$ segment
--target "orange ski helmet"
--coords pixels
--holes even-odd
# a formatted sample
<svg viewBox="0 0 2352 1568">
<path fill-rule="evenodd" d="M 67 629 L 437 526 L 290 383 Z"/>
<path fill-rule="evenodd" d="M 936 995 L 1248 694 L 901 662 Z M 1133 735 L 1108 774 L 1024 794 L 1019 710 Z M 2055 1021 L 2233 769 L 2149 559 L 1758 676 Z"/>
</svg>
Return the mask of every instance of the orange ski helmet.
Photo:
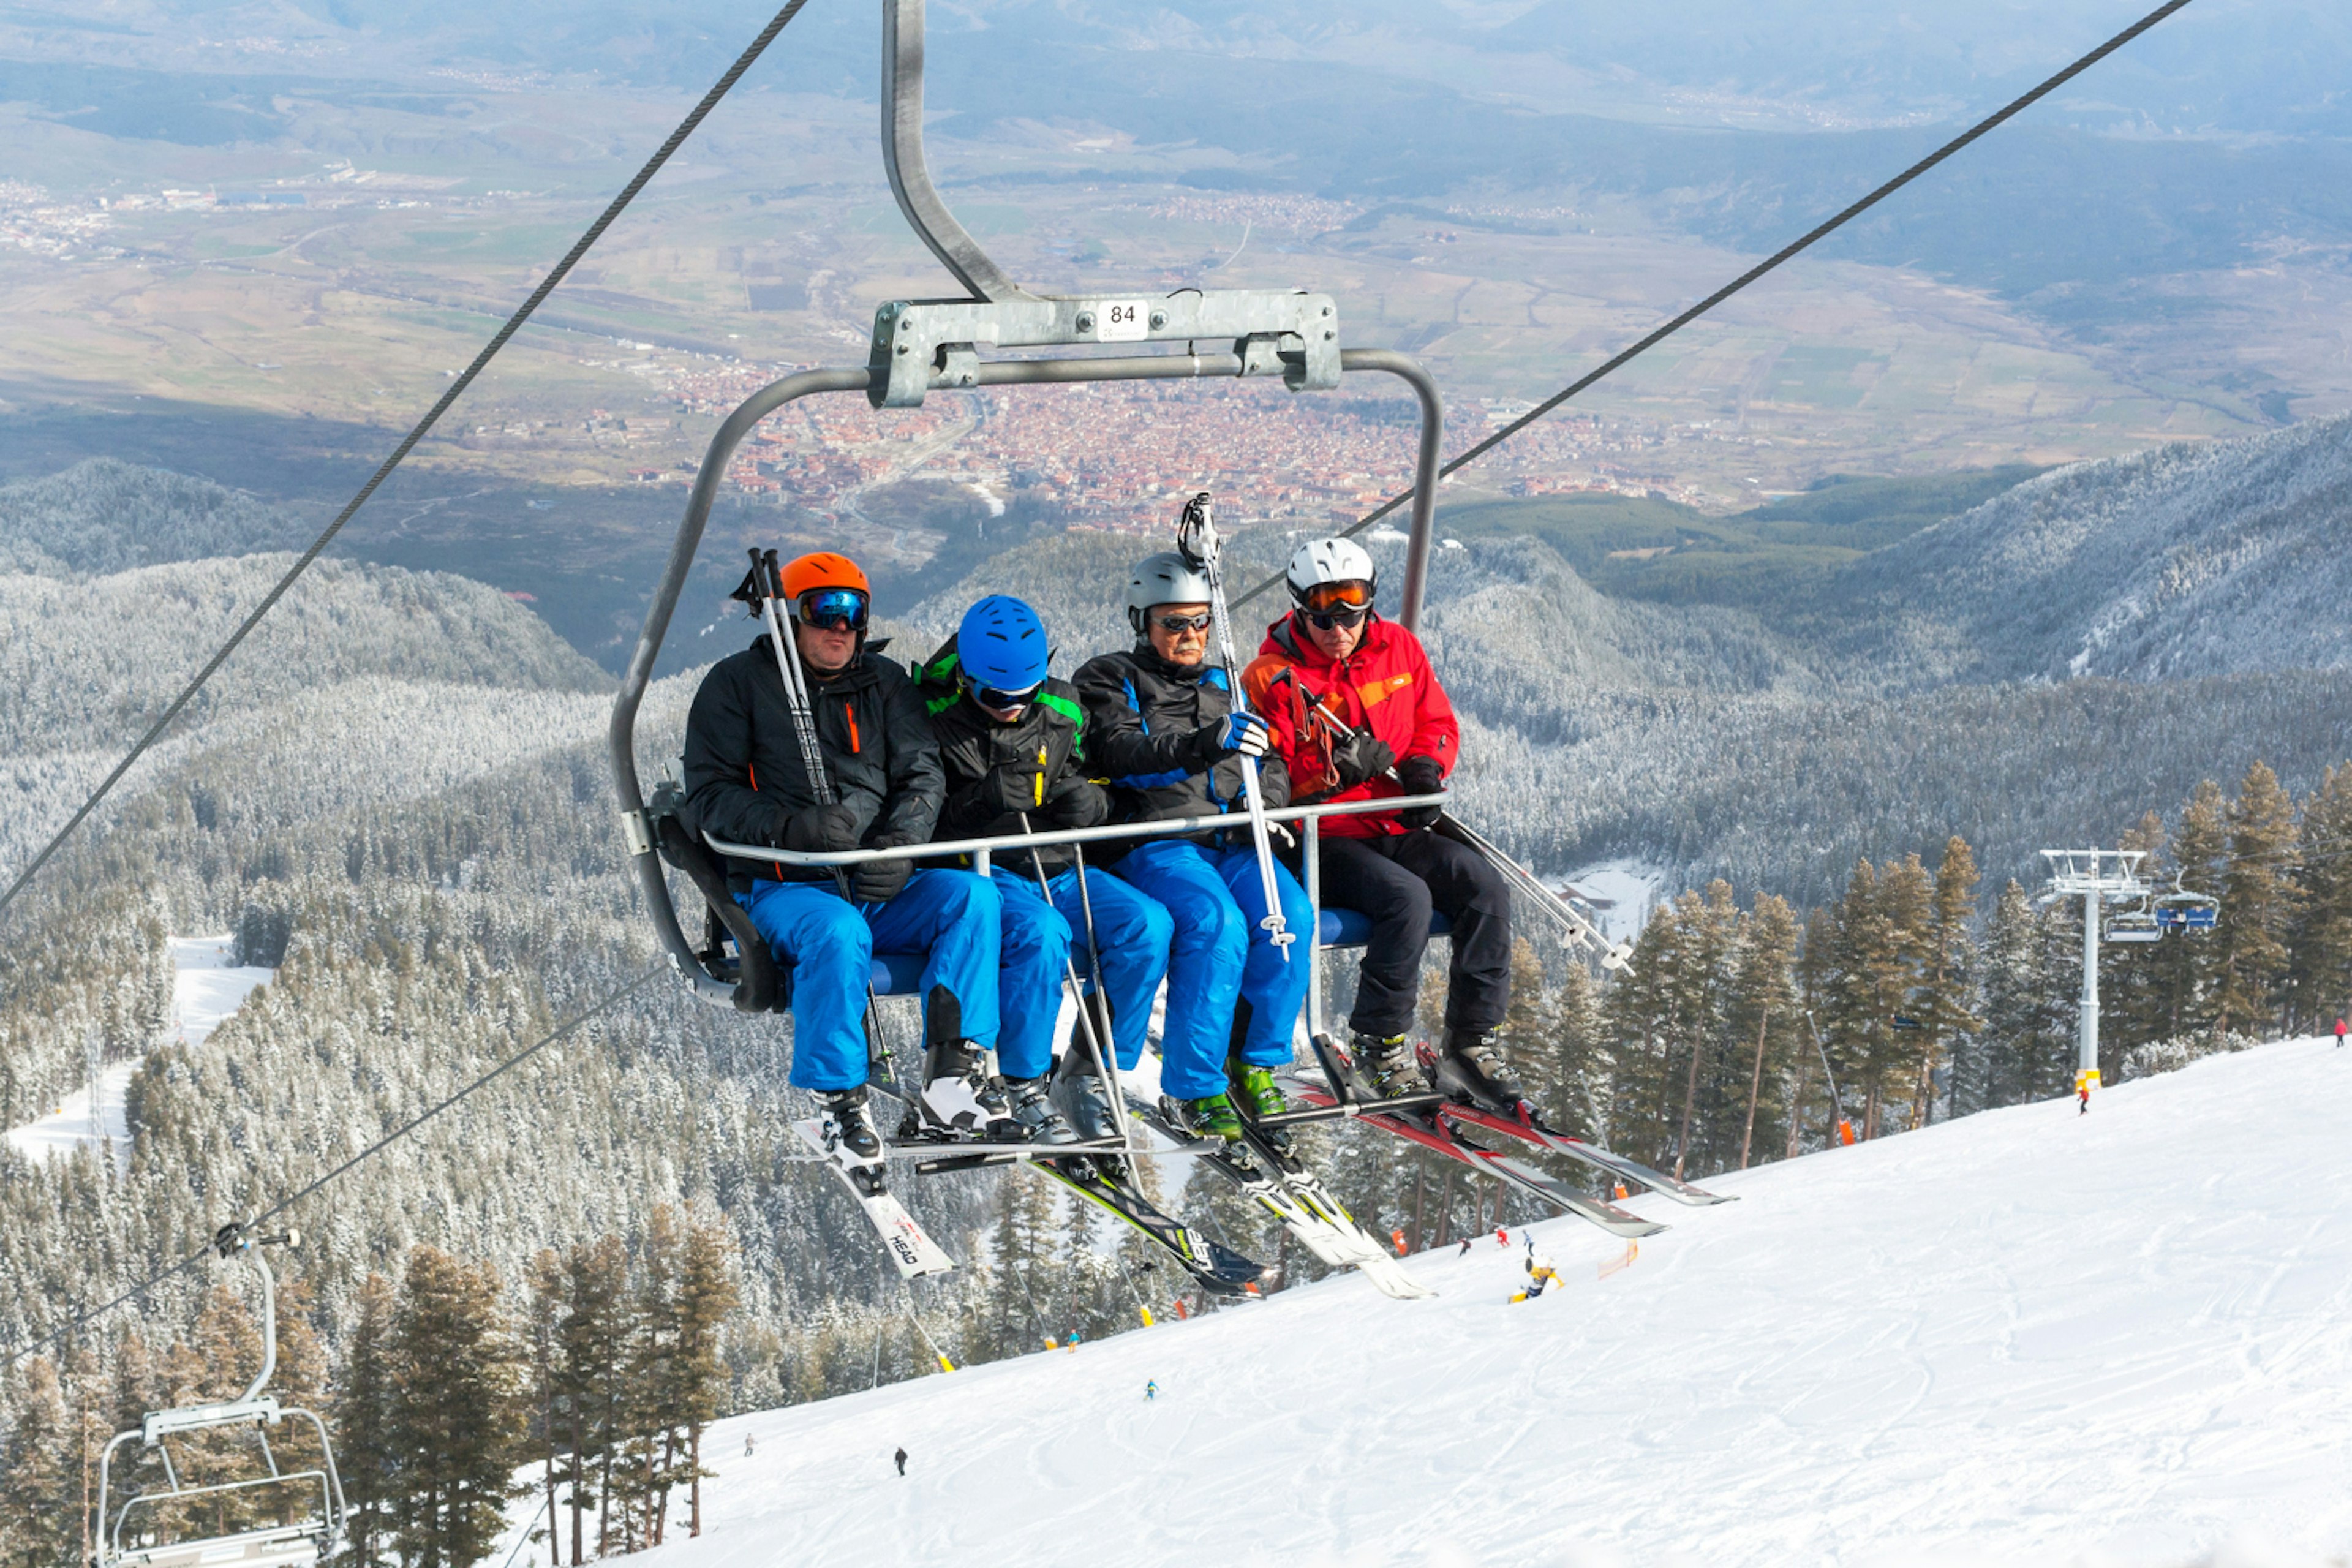
<svg viewBox="0 0 2352 1568">
<path fill-rule="evenodd" d="M 869 581 L 860 567 L 848 558 L 836 552 L 821 552 L 801 555 L 782 567 L 779 586 L 785 600 L 796 602 L 809 591 L 829 587 L 850 588 L 872 597 Z"/>
</svg>

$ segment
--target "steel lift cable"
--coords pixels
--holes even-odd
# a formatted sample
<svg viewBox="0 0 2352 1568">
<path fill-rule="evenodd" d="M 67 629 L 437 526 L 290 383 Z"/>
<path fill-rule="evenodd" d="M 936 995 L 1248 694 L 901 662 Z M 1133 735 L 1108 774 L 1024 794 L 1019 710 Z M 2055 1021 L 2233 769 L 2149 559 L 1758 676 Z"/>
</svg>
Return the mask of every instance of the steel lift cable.
<svg viewBox="0 0 2352 1568">
<path fill-rule="evenodd" d="M 2192 0 L 2170 0 L 1771 256 L 1576 380 L 1516 420 L 1444 464 L 1441 479 L 1461 470 L 1560 406 L 1877 205 L 2190 4 Z M 1412 490 L 1392 497 L 1344 531 L 1340 537 L 1351 537 L 1373 526 L 1412 499 Z M 1261 582 L 1232 602 L 1237 605 L 1248 602 L 1285 581 L 1278 574 Z"/>
<path fill-rule="evenodd" d="M 640 990 L 667 970 L 667 963 L 651 967 L 553 1028 L 547 1034 L 286 1198 L 241 1224 L 247 1229 L 257 1228 L 310 1196 L 552 1045 L 562 1041 Z M 88 1309 L 61 1327 L 11 1350 L 0 1363 L 0 1373 L 14 1367 L 23 1358 L 71 1335 L 93 1321 L 150 1291 L 184 1270 L 212 1255 L 215 1244 L 208 1241 L 204 1247 L 99 1306 Z"/>
<path fill-rule="evenodd" d="M 195 696 L 469 386 L 808 2 L 791 0 L 774 16 L 419 421 L 71 816 L 0 895 L 3 911 L 176 719 Z"/>
</svg>

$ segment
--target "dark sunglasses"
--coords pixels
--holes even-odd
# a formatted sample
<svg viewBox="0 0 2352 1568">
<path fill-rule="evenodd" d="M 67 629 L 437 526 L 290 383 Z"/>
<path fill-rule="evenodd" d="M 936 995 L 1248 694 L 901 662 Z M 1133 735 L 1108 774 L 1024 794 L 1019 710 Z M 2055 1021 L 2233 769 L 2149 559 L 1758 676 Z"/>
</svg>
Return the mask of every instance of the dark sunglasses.
<svg viewBox="0 0 2352 1568">
<path fill-rule="evenodd" d="M 1013 691 L 967 683 L 967 688 L 975 701 L 982 708 L 996 711 L 1006 711 L 1024 708 L 1034 700 L 1037 687 L 1033 687 Z"/>
<path fill-rule="evenodd" d="M 1305 610 L 1298 612 L 1316 628 L 1328 631 L 1336 627 L 1352 628 L 1365 620 L 1371 613 L 1369 608 L 1358 607 L 1323 611 Z"/>
<path fill-rule="evenodd" d="M 857 632 L 866 630 L 868 621 L 868 599 L 866 594 L 852 588 L 824 588 L 811 591 L 800 596 L 795 606 L 797 617 L 803 624 L 814 628 Z"/>
<path fill-rule="evenodd" d="M 1160 629 L 1171 634 L 1180 634 L 1189 631 L 1206 630 L 1213 623 L 1213 612 L 1203 612 L 1191 616 L 1167 615 L 1151 617 L 1154 624 Z"/>
</svg>

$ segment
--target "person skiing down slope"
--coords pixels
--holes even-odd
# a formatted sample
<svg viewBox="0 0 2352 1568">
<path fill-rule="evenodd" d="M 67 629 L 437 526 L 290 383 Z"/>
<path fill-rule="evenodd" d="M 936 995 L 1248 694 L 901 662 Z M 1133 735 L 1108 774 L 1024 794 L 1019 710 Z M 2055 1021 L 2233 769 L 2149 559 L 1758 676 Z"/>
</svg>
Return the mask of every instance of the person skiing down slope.
<svg viewBox="0 0 2352 1568">
<path fill-rule="evenodd" d="M 1012 1114 L 1035 1141 L 1052 1143 L 1108 1139 L 1118 1131 L 1106 1090 L 1084 1050 L 1073 1048 L 1049 1080 L 1053 1037 L 1074 935 L 1091 904 L 1112 1039 L 1120 1068 L 1134 1068 L 1145 1045 L 1153 999 L 1166 972 L 1174 923 L 1166 908 L 1125 882 L 1088 867 L 1082 895 L 1076 857 L 1066 846 L 1003 853 L 992 879 L 1003 904 L 1000 1000 L 1004 1017 L 997 1048 Z M 989 595 L 968 609 L 957 631 L 923 668 L 919 681 L 947 774 L 947 795 L 935 837 L 946 840 L 1002 836 L 1033 828 L 1094 826 L 1108 818 L 1109 797 L 1083 773 L 1085 719 L 1075 686 L 1048 677 L 1050 651 L 1044 626 L 1029 605 L 1007 595 Z M 1051 890 L 1051 903 L 1035 884 L 1041 875 Z"/>
<path fill-rule="evenodd" d="M 1421 1091 L 1417 1064 L 1405 1035 L 1413 1018 L 1433 908 L 1453 921 L 1444 1031 L 1434 1086 L 1445 1094 L 1508 1112 L 1524 1093 L 1494 1037 L 1508 1010 L 1511 944 L 1509 889 L 1500 872 L 1471 847 L 1432 830 L 1438 807 L 1326 818 L 1319 838 L 1323 893 L 1332 906 L 1360 911 L 1372 921 L 1349 1025 L 1354 1061 L 1376 1094 L 1385 1099 Z M 1378 572 L 1368 552 L 1345 538 L 1311 541 L 1294 554 L 1286 574 L 1294 609 L 1273 626 L 1244 677 L 1244 690 L 1270 724 L 1273 743 L 1300 799 L 1350 801 L 1440 793 L 1458 757 L 1459 731 L 1454 711 L 1416 637 L 1373 610 Z"/>
<path fill-rule="evenodd" d="M 1189 837 L 1146 840 L 1107 868 L 1165 906 L 1174 920 L 1160 1084 L 1187 1130 L 1236 1142 L 1244 1134 L 1228 1090 L 1239 1089 L 1255 1113 L 1273 1114 L 1285 1107 L 1271 1070 L 1291 1061 L 1293 1026 L 1304 1001 L 1308 965 L 1287 962 L 1262 923 L 1267 913 L 1258 864 L 1245 831 L 1220 830 Z M 1163 552 L 1139 562 L 1130 574 L 1126 612 L 1137 639 L 1131 650 L 1090 659 L 1076 676 L 1089 727 L 1088 754 L 1109 776 L 1121 821 L 1233 813 L 1243 801 L 1242 756 L 1261 758 L 1261 788 L 1270 806 L 1286 804 L 1289 785 L 1279 759 L 1267 754 L 1268 731 L 1259 716 L 1232 710 L 1225 670 L 1207 663 L 1211 588 L 1206 575 L 1178 552 Z M 1286 870 L 1276 869 L 1277 897 L 1290 931 L 1307 931 L 1310 913 L 1303 890 Z M 1239 1000 L 1248 1007 L 1235 1062 L 1226 1061 Z"/>
<path fill-rule="evenodd" d="M 689 710 L 683 762 L 688 830 L 806 853 L 902 847 L 928 842 L 944 795 L 944 776 L 929 722 L 910 679 L 866 637 L 872 594 L 864 573 L 845 556 L 824 552 L 795 558 L 782 570 L 780 590 L 808 689 L 822 762 L 839 803 L 821 805 L 799 752 L 775 648 L 767 637 L 713 665 Z M 792 973 L 794 1044 L 790 1082 L 816 1093 L 840 1142 L 859 1159 L 879 1160 L 882 1145 L 867 1103 L 868 1047 L 862 1029 L 873 952 L 922 953 L 927 1051 L 920 1117 L 934 1131 L 966 1132 L 1010 1120 L 987 1075 L 985 1054 L 998 1037 L 997 976 L 1003 903 L 990 880 L 963 871 L 914 868 L 903 859 L 856 866 L 845 899 L 829 870 L 730 858 L 725 864 L 730 891 Z M 750 577 L 736 594 L 759 610 L 760 594 Z"/>
</svg>

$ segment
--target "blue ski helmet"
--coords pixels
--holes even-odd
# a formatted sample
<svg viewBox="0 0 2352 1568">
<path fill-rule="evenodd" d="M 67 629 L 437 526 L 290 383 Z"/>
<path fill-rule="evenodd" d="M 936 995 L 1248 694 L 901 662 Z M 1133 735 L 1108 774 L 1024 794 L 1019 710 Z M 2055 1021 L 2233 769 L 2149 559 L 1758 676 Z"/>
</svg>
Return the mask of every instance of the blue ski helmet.
<svg viewBox="0 0 2352 1568">
<path fill-rule="evenodd" d="M 1047 678 L 1050 650 L 1045 629 L 1035 612 L 1022 600 L 1007 595 L 992 595 L 980 599 L 964 614 L 958 630 L 958 655 L 962 672 L 974 686 L 1012 692 L 1031 690 Z"/>
</svg>

